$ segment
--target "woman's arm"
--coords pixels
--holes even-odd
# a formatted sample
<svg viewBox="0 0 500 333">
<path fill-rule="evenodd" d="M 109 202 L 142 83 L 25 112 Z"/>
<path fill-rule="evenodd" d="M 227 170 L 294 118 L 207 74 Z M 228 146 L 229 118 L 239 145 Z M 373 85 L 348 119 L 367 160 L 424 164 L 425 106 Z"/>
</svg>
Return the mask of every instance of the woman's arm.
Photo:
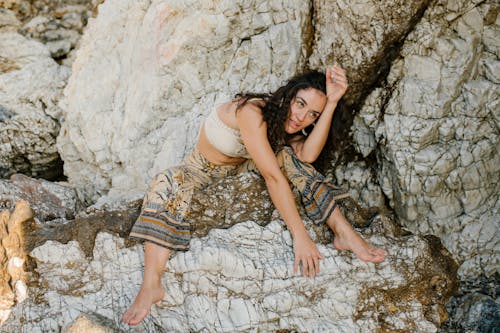
<svg viewBox="0 0 500 333">
<path fill-rule="evenodd" d="M 281 170 L 276 157 L 267 138 L 267 126 L 263 119 L 261 109 L 252 103 L 248 103 L 237 112 L 238 123 L 242 138 L 248 152 L 256 164 L 265 181 L 272 200 L 286 224 L 293 237 L 294 251 L 295 255 L 294 272 L 298 271 L 299 264 L 302 264 L 302 274 L 312 277 L 319 272 L 319 259 L 323 258 L 316 245 L 309 236 L 298 212 L 292 192 L 287 180 Z"/>
<path fill-rule="evenodd" d="M 326 77 L 327 102 L 311 133 L 307 136 L 305 140 L 299 140 L 290 143 L 297 157 L 303 162 L 312 163 L 317 159 L 325 145 L 328 137 L 335 109 L 339 100 L 346 92 L 348 85 L 346 76 L 344 70 L 337 66 L 335 66 L 327 70 Z"/>
</svg>

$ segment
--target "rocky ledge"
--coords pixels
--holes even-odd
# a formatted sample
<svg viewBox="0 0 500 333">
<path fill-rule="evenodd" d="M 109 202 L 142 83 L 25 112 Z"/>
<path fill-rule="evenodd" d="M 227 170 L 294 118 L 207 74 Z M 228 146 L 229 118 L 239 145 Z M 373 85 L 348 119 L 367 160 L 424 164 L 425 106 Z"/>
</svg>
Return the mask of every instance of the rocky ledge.
<svg viewBox="0 0 500 333">
<path fill-rule="evenodd" d="M 142 276 L 143 254 L 142 246 L 124 238 L 138 212 L 140 200 L 127 199 L 111 204 L 104 201 L 75 213 L 73 218 L 51 216 L 52 220 L 41 220 L 43 208 L 32 199 L 33 211 L 24 200 L 2 212 L 2 261 L 8 263 L 1 274 L 3 324 L 0 332 L 28 331 L 33 332 L 187 332 L 191 331 L 234 332 L 260 331 L 355 332 L 396 331 L 435 332 L 447 317 L 446 304 L 457 288 L 457 264 L 435 236 L 416 236 L 399 227 L 390 215 L 379 213 L 371 217 L 367 227 L 358 230 L 370 241 L 387 249 L 387 260 L 379 264 L 363 263 L 350 252 L 336 250 L 332 245 L 332 234 L 321 228 L 309 228 L 325 258 L 321 263 L 321 274 L 314 279 L 305 278 L 293 272 L 293 248 L 290 234 L 269 203 L 262 182 L 252 174 L 244 174 L 221 182 L 207 190 L 227 198 L 239 197 L 240 207 L 215 199 L 211 206 L 205 199 L 216 197 L 207 193 L 197 194 L 192 214 L 202 214 L 207 217 L 197 225 L 189 252 L 176 254 L 167 265 L 163 279 L 166 295 L 162 301 L 153 307 L 150 315 L 138 326 L 133 328 L 120 324 L 120 317 L 137 293 Z M 25 188 L 31 183 L 31 193 L 38 193 L 44 182 L 23 178 Z M 64 186 L 52 183 L 53 198 L 62 196 Z M 15 181 L 4 181 L 4 189 L 17 186 Z M 60 208 L 72 206 L 69 200 L 59 200 Z M 208 231 L 207 224 L 221 227 Z M 16 272 L 8 269 L 19 263 Z"/>
</svg>

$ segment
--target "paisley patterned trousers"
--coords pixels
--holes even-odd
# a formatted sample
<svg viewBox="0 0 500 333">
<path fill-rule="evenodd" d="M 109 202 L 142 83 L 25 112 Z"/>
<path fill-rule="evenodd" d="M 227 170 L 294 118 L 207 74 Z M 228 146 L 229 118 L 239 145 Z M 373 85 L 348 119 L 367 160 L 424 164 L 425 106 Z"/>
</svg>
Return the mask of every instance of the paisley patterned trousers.
<svg viewBox="0 0 500 333">
<path fill-rule="evenodd" d="M 188 217 L 189 207 L 194 192 L 201 190 L 216 180 L 225 177 L 248 171 L 258 171 L 254 162 L 250 160 L 238 165 L 219 166 L 207 161 L 196 149 L 184 160 L 183 164 L 170 168 L 159 174 L 153 179 L 145 196 L 140 214 L 131 231 L 130 237 L 148 241 L 174 251 L 188 251 L 191 235 L 191 222 Z M 277 155 L 281 169 L 291 185 L 297 189 L 300 194 L 302 203 L 309 218 L 317 224 L 325 223 L 336 207 L 336 200 L 344 198 L 350 195 L 326 181 L 324 176 L 317 172 L 312 165 L 299 161 L 290 147 L 285 147 Z"/>
</svg>

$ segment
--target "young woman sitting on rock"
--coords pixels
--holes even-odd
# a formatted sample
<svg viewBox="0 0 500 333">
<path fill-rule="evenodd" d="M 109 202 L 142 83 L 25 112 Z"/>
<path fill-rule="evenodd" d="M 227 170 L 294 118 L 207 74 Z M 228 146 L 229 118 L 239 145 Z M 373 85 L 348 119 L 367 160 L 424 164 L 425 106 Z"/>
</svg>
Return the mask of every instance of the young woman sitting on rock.
<svg viewBox="0 0 500 333">
<path fill-rule="evenodd" d="M 271 199 L 292 235 L 295 258 L 294 267 L 296 273 L 301 265 L 302 275 L 312 277 L 320 273 L 320 261 L 323 257 L 305 228 L 295 203 L 290 184 L 300 192 L 303 205 L 309 217 L 316 223 L 327 223 L 335 235 L 333 244 L 338 250 L 352 250 L 361 261 L 378 263 L 385 259 L 385 251 L 366 242 L 352 227 L 337 207 L 335 199 L 338 194 L 310 164 L 316 160 L 326 143 L 336 105 L 345 92 L 348 85 L 345 73 L 340 67 L 333 66 L 326 74 L 314 71 L 294 77 L 287 84 L 271 94 L 241 95 L 213 110 L 203 125 L 195 148 L 183 164 L 169 169 L 155 177 L 145 197 L 141 213 L 131 232 L 131 236 L 145 241 L 145 265 L 142 285 L 134 302 L 122 317 L 123 322 L 135 326 L 148 314 L 153 303 L 160 301 L 165 294 L 161 282 L 161 276 L 172 251 L 188 251 L 190 238 L 190 222 L 187 215 L 193 192 L 200 190 L 216 179 L 248 170 L 257 169 L 265 180 Z M 314 124 L 308 136 L 302 131 Z"/>
</svg>

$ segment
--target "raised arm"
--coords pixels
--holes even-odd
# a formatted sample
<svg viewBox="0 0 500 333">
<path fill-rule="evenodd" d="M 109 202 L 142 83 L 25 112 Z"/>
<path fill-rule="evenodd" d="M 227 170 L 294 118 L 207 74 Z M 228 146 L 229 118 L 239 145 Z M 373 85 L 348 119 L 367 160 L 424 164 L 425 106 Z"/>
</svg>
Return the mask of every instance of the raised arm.
<svg viewBox="0 0 500 333">
<path fill-rule="evenodd" d="M 346 92 L 348 85 L 346 75 L 343 69 L 337 66 L 335 66 L 326 71 L 326 80 L 327 102 L 312 131 L 304 140 L 300 140 L 290 143 L 297 157 L 303 162 L 312 163 L 317 159 L 325 145 L 331 125 L 335 109 L 339 100 Z"/>
<path fill-rule="evenodd" d="M 299 264 L 302 264 L 302 274 L 312 277 L 319 272 L 319 259 L 323 258 L 316 245 L 309 236 L 298 212 L 292 192 L 287 180 L 280 169 L 277 159 L 272 149 L 267 137 L 267 127 L 263 119 L 260 108 L 251 103 L 248 103 L 237 112 L 238 123 L 242 138 L 248 152 L 256 164 L 261 174 L 265 180 L 268 191 L 273 202 L 287 226 L 292 235 L 295 256 L 294 271 L 298 271 Z"/>
</svg>

